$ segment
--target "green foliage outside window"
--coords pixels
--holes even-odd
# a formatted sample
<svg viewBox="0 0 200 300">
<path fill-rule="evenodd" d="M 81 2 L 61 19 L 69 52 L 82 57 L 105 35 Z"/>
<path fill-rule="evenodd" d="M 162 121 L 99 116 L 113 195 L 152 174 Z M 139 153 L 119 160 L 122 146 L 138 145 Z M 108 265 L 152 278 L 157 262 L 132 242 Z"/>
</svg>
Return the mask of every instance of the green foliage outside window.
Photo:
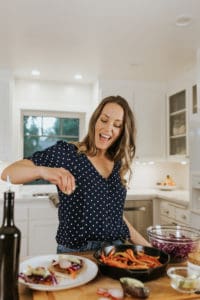
<svg viewBox="0 0 200 300">
<path fill-rule="evenodd" d="M 54 145 L 58 140 L 62 140 L 70 142 L 71 141 L 79 141 L 79 118 L 63 118 L 59 117 L 37 116 L 24 116 L 23 119 L 24 144 L 24 158 L 31 156 L 34 152 L 43 150 L 48 147 Z M 44 184 L 49 183 L 42 180 L 38 180 L 30 183 L 28 184 Z"/>
</svg>

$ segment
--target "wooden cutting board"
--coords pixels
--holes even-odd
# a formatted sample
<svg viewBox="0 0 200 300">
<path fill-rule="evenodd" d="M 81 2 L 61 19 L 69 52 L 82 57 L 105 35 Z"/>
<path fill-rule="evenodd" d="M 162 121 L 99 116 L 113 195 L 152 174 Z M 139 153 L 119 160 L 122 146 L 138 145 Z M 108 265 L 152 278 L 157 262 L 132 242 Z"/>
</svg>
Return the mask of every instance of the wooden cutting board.
<svg viewBox="0 0 200 300">
<path fill-rule="evenodd" d="M 121 288 L 119 281 L 103 276 L 99 274 L 96 278 L 89 283 L 85 285 L 71 289 L 53 292 L 47 292 L 33 291 L 33 300 L 68 300 L 66 299 L 73 300 L 97 300 L 101 297 L 97 293 L 97 289 L 101 287 L 102 288 L 109 288 L 116 287 Z M 191 294 L 191 295 L 180 293 L 176 291 L 170 287 L 170 282 L 169 277 L 166 276 L 150 282 L 147 282 L 144 284 L 150 288 L 150 295 L 148 300 L 200 300 L 200 295 Z M 124 300 L 136 299 L 137 298 L 124 297 Z"/>
</svg>

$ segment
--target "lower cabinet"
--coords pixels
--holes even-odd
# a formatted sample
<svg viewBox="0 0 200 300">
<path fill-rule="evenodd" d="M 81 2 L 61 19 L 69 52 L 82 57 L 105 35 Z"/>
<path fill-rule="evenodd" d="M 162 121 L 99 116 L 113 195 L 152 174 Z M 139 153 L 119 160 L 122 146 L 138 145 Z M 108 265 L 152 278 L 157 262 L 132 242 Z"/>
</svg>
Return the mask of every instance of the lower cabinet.
<svg viewBox="0 0 200 300">
<path fill-rule="evenodd" d="M 191 211 L 191 227 L 192 227 L 196 228 L 200 230 L 200 211 L 199 209 L 195 211 Z"/>
<path fill-rule="evenodd" d="M 162 225 L 171 224 L 175 224 L 186 225 L 186 226 L 190 225 L 190 213 L 188 209 L 187 209 L 183 206 L 170 202 L 164 200 L 160 200 L 160 224 Z"/>
<path fill-rule="evenodd" d="M 29 255 L 33 255 L 48 254 L 56 253 L 57 244 L 55 240 L 56 233 L 58 225 L 58 209 L 46 198 L 44 199 L 25 199 L 21 200 L 16 198 L 15 205 L 15 209 L 14 213 L 15 221 L 15 225 L 20 229 L 21 233 L 21 247 L 20 256 L 25 257 Z M 2 223 L 3 211 L 3 202 L 1 199 L 0 204 L 0 227 Z"/>
<path fill-rule="evenodd" d="M 46 220 L 34 220 L 30 222 L 30 226 L 29 229 L 30 233 L 29 240 L 29 255 L 52 254 L 56 253 L 56 250 L 57 244 L 55 240 L 57 225 L 57 221 L 48 219 Z"/>
<path fill-rule="evenodd" d="M 43 201 L 38 200 L 37 203 L 32 203 L 29 208 L 29 232 L 28 255 L 34 255 L 47 254 L 56 253 L 57 244 L 55 240 L 56 233 L 58 224 L 58 215 L 57 217 L 58 211 L 56 207 L 48 200 L 41 200 Z"/>
<path fill-rule="evenodd" d="M 28 207 L 23 207 L 20 202 L 20 206 L 19 204 L 15 205 L 15 208 L 14 219 L 16 227 L 21 231 L 21 248 L 20 253 L 21 257 L 24 257 L 28 255 L 28 242 L 27 244 L 29 232 L 28 231 Z M 2 224 L 3 214 L 3 201 L 1 201 L 0 204 L 0 224 Z"/>
</svg>

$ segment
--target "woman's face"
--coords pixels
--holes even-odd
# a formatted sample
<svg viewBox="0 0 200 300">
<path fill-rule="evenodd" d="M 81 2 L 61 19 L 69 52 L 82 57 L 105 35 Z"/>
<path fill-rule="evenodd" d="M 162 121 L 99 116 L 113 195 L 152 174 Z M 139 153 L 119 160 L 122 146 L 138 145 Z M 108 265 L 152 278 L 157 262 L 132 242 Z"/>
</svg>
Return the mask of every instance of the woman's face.
<svg viewBox="0 0 200 300">
<path fill-rule="evenodd" d="M 123 123 L 124 113 L 123 108 L 119 105 L 115 103 L 107 103 L 104 107 L 98 119 L 97 120 L 95 127 L 95 144 L 97 148 L 97 149 L 105 151 L 115 142 L 120 135 L 122 131 L 123 127 Z"/>
</svg>

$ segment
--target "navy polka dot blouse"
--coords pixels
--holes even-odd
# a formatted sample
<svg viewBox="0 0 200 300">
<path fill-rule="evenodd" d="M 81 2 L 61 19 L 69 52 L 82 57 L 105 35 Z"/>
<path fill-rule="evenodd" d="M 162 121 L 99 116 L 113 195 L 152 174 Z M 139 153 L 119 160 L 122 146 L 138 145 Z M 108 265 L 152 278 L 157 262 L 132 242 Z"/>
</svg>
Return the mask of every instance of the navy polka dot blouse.
<svg viewBox="0 0 200 300">
<path fill-rule="evenodd" d="M 90 241 L 111 241 L 122 238 L 124 239 L 129 238 L 129 231 L 123 219 L 123 208 L 126 195 L 126 188 L 121 184 L 119 172 L 120 163 L 115 163 L 113 170 L 109 177 L 106 179 L 102 177 L 93 165 L 88 159 L 86 155 L 78 153 L 75 145 L 61 141 L 43 151 L 39 151 L 33 154 L 30 158 L 36 165 L 52 167 L 62 167 L 68 170 L 74 175 L 76 182 L 76 191 L 70 195 L 66 195 L 58 189 L 58 193 L 60 202 L 58 209 L 59 225 L 56 237 L 57 243 L 72 248 L 78 248 Z"/>
</svg>

